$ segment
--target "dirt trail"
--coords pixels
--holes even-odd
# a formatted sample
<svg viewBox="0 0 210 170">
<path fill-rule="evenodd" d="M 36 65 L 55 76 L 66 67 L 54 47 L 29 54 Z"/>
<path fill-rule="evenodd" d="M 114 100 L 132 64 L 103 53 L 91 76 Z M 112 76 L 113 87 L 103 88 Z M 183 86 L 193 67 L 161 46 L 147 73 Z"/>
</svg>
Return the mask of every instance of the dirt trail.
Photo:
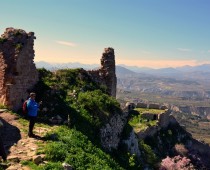
<svg viewBox="0 0 210 170">
<path fill-rule="evenodd" d="M 3 169 L 12 170 L 30 170 L 30 168 L 28 167 L 23 166 L 20 162 L 24 160 L 33 160 L 41 157 L 43 159 L 44 155 L 41 155 L 37 156 L 36 153 L 38 148 L 37 144 L 41 145 L 45 145 L 45 141 L 41 139 L 46 133 L 49 129 L 50 128 L 38 127 L 36 123 L 34 131 L 40 138 L 30 138 L 27 136 L 28 122 L 24 124 L 20 124 L 18 116 L 15 115 L 8 112 L 2 112 L 2 114 L 0 110 L 0 119 L 3 123 L 4 125 L 1 129 L 1 134 L 6 152 L 7 154 L 7 166 Z"/>
</svg>

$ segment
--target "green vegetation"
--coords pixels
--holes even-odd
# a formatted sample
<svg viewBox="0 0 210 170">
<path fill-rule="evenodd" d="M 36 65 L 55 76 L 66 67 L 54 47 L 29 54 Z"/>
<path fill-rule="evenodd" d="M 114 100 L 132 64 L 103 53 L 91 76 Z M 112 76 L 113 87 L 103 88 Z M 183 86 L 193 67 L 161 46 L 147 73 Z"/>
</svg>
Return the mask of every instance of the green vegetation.
<svg viewBox="0 0 210 170">
<path fill-rule="evenodd" d="M 8 40 L 5 38 L 1 38 L 0 36 L 0 44 L 2 44 Z"/>
<path fill-rule="evenodd" d="M 138 132 L 146 130 L 148 127 L 155 126 L 157 124 L 157 120 L 149 120 L 149 121 L 146 119 L 141 117 L 141 115 L 137 115 L 139 116 L 135 116 L 130 119 L 129 124 L 133 127 L 135 132 L 138 133 Z"/>
<path fill-rule="evenodd" d="M 19 31 L 21 30 L 18 30 L 14 32 L 14 36 L 18 36 L 23 34 Z"/>
<path fill-rule="evenodd" d="M 144 143 L 144 141 L 142 140 L 140 140 L 139 143 L 140 150 L 144 151 L 142 152 L 143 154 L 142 159 L 143 157 L 144 162 L 148 164 L 154 166 L 158 166 L 156 165 L 158 162 L 158 158 L 152 149 L 148 144 Z"/>
<path fill-rule="evenodd" d="M 95 82 L 92 79 L 86 71 L 82 69 L 66 69 L 58 70 L 54 72 L 47 71 L 46 69 L 39 69 L 39 74 L 40 80 L 37 84 L 34 90 L 37 94 L 37 100 L 43 100 L 43 107 L 47 108 L 47 112 L 40 112 L 40 116 L 42 121 L 47 121 L 51 117 L 59 115 L 66 121 L 69 115 L 71 127 L 75 127 L 79 131 L 88 136 L 88 138 L 96 144 L 99 144 L 99 138 L 98 131 L 99 133 L 99 128 L 105 124 L 113 114 L 121 114 L 120 104 L 113 98 L 106 94 L 106 88 Z"/>
<path fill-rule="evenodd" d="M 21 164 L 29 167 L 34 170 L 63 170 L 63 168 L 61 164 L 62 163 L 57 163 L 49 162 L 46 164 L 42 166 L 39 166 L 34 163 L 30 161 L 25 161 L 21 162 Z"/>
<path fill-rule="evenodd" d="M 157 110 L 156 109 L 145 109 L 140 108 L 136 109 L 130 113 L 130 115 L 129 122 L 128 122 L 131 127 L 133 127 L 134 131 L 137 133 L 141 131 L 143 131 L 147 129 L 149 127 L 157 125 L 158 120 L 149 120 L 143 117 L 142 117 L 141 113 L 145 111 L 146 112 L 147 112 L 151 113 L 153 111 L 155 113 L 157 113 Z M 149 111 L 151 110 L 151 112 Z"/>
<path fill-rule="evenodd" d="M 29 166 L 36 170 L 43 169 L 60 169 L 63 162 L 66 162 L 70 164 L 76 169 L 123 169 L 112 157 L 101 149 L 99 134 L 100 127 L 107 123 L 112 115 L 117 114 L 121 114 L 120 106 L 116 99 L 113 98 L 106 94 L 106 88 L 94 82 L 84 69 L 68 69 L 58 70 L 54 72 L 51 72 L 45 69 L 39 69 L 39 81 L 34 89 L 37 95 L 37 101 L 42 100 L 44 109 L 39 113 L 39 122 L 49 123 L 48 119 L 59 114 L 66 121 L 70 116 L 70 123 L 69 127 L 61 127 L 46 136 L 47 144 L 45 148 L 41 143 L 38 153 L 45 153 L 48 163 L 42 166 L 38 166 L 30 162 L 24 162 L 24 164 Z M 24 125 L 26 122 L 22 121 Z"/>
<path fill-rule="evenodd" d="M 17 50 L 21 50 L 23 47 L 24 46 L 20 43 L 19 43 L 15 45 L 15 49 Z"/>
<path fill-rule="evenodd" d="M 163 158 L 167 156 L 168 155 L 172 155 L 174 154 L 174 150 L 173 149 L 176 144 L 184 144 L 190 139 L 190 135 L 186 133 L 186 131 L 178 125 L 172 125 L 174 126 L 170 126 L 166 129 L 161 129 L 158 133 L 151 137 L 152 136 L 144 138 L 146 139 L 143 141 L 153 149 L 151 150 L 155 150 L 155 153 L 158 158 Z"/>
<path fill-rule="evenodd" d="M 48 163 L 42 166 L 35 166 L 37 165 L 30 163 L 32 162 L 24 162 L 25 165 L 27 165 L 36 170 L 47 170 L 51 168 L 54 169 L 62 169 L 61 163 L 65 162 L 73 166 L 74 169 L 82 170 L 91 169 L 114 169 L 118 170 L 122 169 L 109 155 L 104 152 L 99 148 L 93 145 L 93 144 L 86 136 L 74 129 L 69 129 L 68 127 L 62 126 L 57 128 L 54 132 L 47 134 L 46 139 L 48 143 L 43 151 L 46 155 L 46 159 Z"/>
<path fill-rule="evenodd" d="M 158 109 L 154 109 L 140 108 L 136 108 L 134 109 L 140 113 L 140 114 L 143 113 L 147 113 L 156 114 L 160 114 L 164 112 L 163 110 Z"/>
<path fill-rule="evenodd" d="M 7 107 L 5 105 L 1 104 L 0 105 L 0 109 L 7 109 Z"/>
<path fill-rule="evenodd" d="M 34 90 L 37 94 L 37 101 L 42 100 L 45 111 L 41 111 L 39 115 L 39 121 L 42 122 L 49 123 L 48 120 L 53 116 L 60 115 L 65 121 L 70 116 L 70 124 L 68 127 L 64 126 L 60 126 L 45 136 L 46 142 L 46 147 L 41 143 L 37 143 L 39 146 L 38 154 L 45 153 L 47 164 L 37 166 L 29 161 L 22 162 L 27 165 L 36 170 L 58 169 L 62 169 L 62 163 L 65 162 L 73 166 L 73 168 L 81 170 L 86 169 L 126 169 L 130 170 L 139 169 L 143 169 L 144 165 L 155 168 L 158 160 L 167 154 L 177 141 L 178 131 L 171 129 L 159 132 L 157 134 L 164 145 L 160 145 L 157 140 L 157 136 L 151 139 L 147 138 L 143 141 L 139 141 L 139 147 L 141 151 L 142 160 L 139 160 L 135 154 L 128 153 L 128 149 L 126 143 L 121 143 L 118 149 L 114 150 L 110 153 L 106 153 L 102 148 L 100 143 L 99 132 L 100 128 L 109 121 L 112 115 L 121 113 L 120 105 L 115 99 L 106 94 L 106 88 L 92 81 L 92 80 L 85 70 L 81 69 L 68 69 L 51 72 L 44 69 L 39 69 L 40 80 L 37 84 Z M 135 133 L 157 124 L 157 120 L 149 120 L 141 115 L 141 113 L 161 114 L 164 110 L 148 109 L 135 109 L 129 113 L 129 119 L 128 123 L 124 128 L 123 134 L 121 135 L 121 139 L 126 139 L 133 128 Z M 165 155 L 161 155 L 163 151 Z"/>
</svg>

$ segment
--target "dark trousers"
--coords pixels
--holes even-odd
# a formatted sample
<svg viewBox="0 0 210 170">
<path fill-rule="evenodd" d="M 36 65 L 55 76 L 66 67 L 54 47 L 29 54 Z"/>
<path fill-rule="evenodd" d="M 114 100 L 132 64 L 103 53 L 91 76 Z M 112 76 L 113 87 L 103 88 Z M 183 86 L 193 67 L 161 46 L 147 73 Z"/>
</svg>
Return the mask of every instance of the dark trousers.
<svg viewBox="0 0 210 170">
<path fill-rule="evenodd" d="M 1 155 L 4 161 L 8 158 L 7 157 L 4 146 L 1 135 L 0 136 L 0 157 Z"/>
<path fill-rule="evenodd" d="M 33 135 L 33 129 L 36 121 L 36 117 L 30 116 L 29 117 L 29 130 L 28 134 L 31 135 Z"/>
</svg>

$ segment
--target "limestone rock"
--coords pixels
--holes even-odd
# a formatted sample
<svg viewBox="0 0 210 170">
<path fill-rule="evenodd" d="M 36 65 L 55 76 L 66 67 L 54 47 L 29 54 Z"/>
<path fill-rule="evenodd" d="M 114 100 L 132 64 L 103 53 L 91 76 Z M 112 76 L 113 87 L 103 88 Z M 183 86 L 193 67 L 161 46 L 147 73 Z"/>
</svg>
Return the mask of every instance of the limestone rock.
<svg viewBox="0 0 210 170">
<path fill-rule="evenodd" d="M 111 117 L 109 122 L 100 129 L 100 137 L 102 146 L 108 151 L 111 151 L 113 149 L 117 149 L 118 145 L 120 141 L 120 134 L 121 134 L 126 123 L 126 117 L 128 116 L 128 112 L 125 112 L 121 114 L 115 114 Z"/>
<path fill-rule="evenodd" d="M 67 163 L 63 162 L 65 163 L 62 163 L 62 165 L 64 169 L 65 170 L 73 170 L 73 167 Z"/>
<path fill-rule="evenodd" d="M 33 162 L 36 164 L 40 164 L 42 161 L 42 157 L 39 155 L 35 155 L 37 156 L 33 156 Z"/>
<path fill-rule="evenodd" d="M 20 161 L 18 157 L 19 156 L 14 155 L 12 156 L 8 156 L 7 159 L 8 161 L 15 162 L 19 162 Z"/>
<path fill-rule="evenodd" d="M 132 130 L 130 133 L 130 134 L 128 138 L 129 139 L 124 140 L 123 143 L 127 144 L 128 150 L 131 154 L 135 154 L 136 155 L 138 159 L 140 159 L 141 153 L 139 147 L 138 141 L 139 143 L 139 141 L 134 131 Z"/>
</svg>

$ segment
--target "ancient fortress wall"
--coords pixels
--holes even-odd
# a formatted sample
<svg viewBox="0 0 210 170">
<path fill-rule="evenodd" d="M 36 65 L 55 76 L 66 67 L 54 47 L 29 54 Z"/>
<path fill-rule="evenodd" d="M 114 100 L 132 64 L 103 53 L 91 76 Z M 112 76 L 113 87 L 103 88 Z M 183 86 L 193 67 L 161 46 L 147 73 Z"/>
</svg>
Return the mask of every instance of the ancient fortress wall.
<svg viewBox="0 0 210 170">
<path fill-rule="evenodd" d="M 116 97 L 116 87 L 117 83 L 115 63 L 115 58 L 114 49 L 109 47 L 110 48 L 105 48 L 103 54 L 102 53 L 101 63 L 101 67 L 99 70 L 95 70 L 89 71 L 87 72 L 92 76 L 93 80 L 101 84 L 106 86 L 108 94 L 114 97 Z"/>
<path fill-rule="evenodd" d="M 24 30 L 11 28 L 7 28 L 5 32 L 1 35 L 0 40 L 0 104 L 5 105 L 11 109 L 16 111 L 18 109 L 22 106 L 22 102 L 26 99 L 30 91 L 37 82 L 38 80 L 38 73 L 35 66 L 34 61 L 34 56 L 35 56 L 33 47 L 34 45 L 34 39 L 36 39 L 33 32 L 26 33 Z M 87 71 L 95 81 L 103 85 L 107 86 L 107 91 L 110 96 L 116 97 L 116 85 L 117 81 L 115 71 L 115 56 L 113 48 L 105 48 L 101 60 L 101 67 L 99 70 Z"/>
<path fill-rule="evenodd" d="M 7 105 L 11 110 L 16 110 L 20 108 L 22 104 L 22 100 L 26 99 L 28 95 L 28 91 L 35 85 L 38 80 L 38 73 L 35 66 L 34 61 L 34 51 L 33 46 L 35 37 L 33 32 L 26 33 L 24 30 L 11 28 L 7 28 L 3 35 L 1 35 L 0 40 L 0 104 Z"/>
</svg>

